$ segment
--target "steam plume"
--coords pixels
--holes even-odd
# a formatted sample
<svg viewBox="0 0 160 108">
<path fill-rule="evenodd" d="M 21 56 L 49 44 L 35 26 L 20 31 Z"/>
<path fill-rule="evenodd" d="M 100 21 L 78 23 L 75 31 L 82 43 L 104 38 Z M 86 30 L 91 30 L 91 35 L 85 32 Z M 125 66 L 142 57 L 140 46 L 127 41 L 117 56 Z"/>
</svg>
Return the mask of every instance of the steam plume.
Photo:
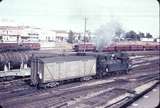
<svg viewBox="0 0 160 108">
<path fill-rule="evenodd" d="M 121 26 L 118 22 L 114 21 L 110 21 L 110 22 L 100 26 L 96 31 L 95 33 L 96 35 L 96 46 L 98 51 L 102 51 L 102 50 L 105 45 L 109 45 L 114 37 L 116 36 L 116 32 L 120 30 L 121 28 Z"/>
</svg>

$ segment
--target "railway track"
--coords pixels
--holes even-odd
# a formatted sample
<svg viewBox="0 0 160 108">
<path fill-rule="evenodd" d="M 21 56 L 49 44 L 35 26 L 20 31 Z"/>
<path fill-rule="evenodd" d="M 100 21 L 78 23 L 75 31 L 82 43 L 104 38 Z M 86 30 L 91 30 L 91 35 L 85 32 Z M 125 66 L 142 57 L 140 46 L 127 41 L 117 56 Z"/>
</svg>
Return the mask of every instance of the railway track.
<svg viewBox="0 0 160 108">
<path fill-rule="evenodd" d="M 2 86 L 8 85 L 8 84 L 11 85 L 11 84 L 17 84 L 18 82 L 21 82 L 22 83 L 23 81 L 26 81 L 30 79 L 29 77 L 25 77 L 25 78 L 18 78 L 18 79 L 9 80 L 9 81 L 2 81 L 0 82 L 0 88 Z M 0 89 L 1 89 L 1 88 Z"/>
<path fill-rule="evenodd" d="M 71 108 L 83 106 L 85 104 L 87 104 L 86 107 L 100 107 L 104 106 L 102 107 L 111 106 L 109 105 L 114 103 L 112 102 L 110 102 L 110 101 L 106 103 L 106 100 L 110 100 L 109 97 L 115 98 L 117 96 L 123 94 L 127 97 L 128 96 L 130 96 L 130 93 L 133 93 L 133 90 L 130 90 L 134 88 L 135 88 L 137 86 L 143 85 L 142 84 L 142 81 L 144 83 L 146 83 L 152 81 L 154 81 L 152 80 L 154 79 L 150 80 L 151 76 L 147 76 L 146 79 L 141 79 L 141 81 L 140 80 L 136 83 L 141 83 L 141 84 L 135 86 L 135 87 L 134 87 L 129 89 L 128 87 L 124 87 L 124 86 L 118 88 L 116 87 L 112 89 L 109 91 L 104 92 L 100 94 L 99 94 L 93 98 L 88 98 L 84 100 L 81 100 L 83 101 L 77 103 L 73 105 L 72 106 Z M 152 78 L 155 78 L 155 75 L 153 75 Z M 88 106 L 88 103 L 90 103 L 90 105 Z M 102 101 L 99 101 L 100 100 Z"/>
<path fill-rule="evenodd" d="M 142 97 L 153 89 L 157 87 L 160 83 L 159 82 L 152 84 L 152 85 L 144 90 L 140 93 L 133 95 L 135 96 L 129 97 L 128 97 L 117 102 L 107 107 L 104 108 L 118 108 L 116 107 L 121 108 L 131 107 L 132 103 L 134 105 L 133 103 L 137 101 L 139 99 L 144 98 Z M 147 106 L 149 105 L 145 103 L 142 104 L 144 104 L 143 107 L 144 105 Z M 157 105 L 153 105 L 151 102 L 152 105 L 150 106 L 155 106 Z M 156 108 L 159 108 L 158 104 Z M 141 106 L 142 108 L 142 105 Z"/>
<path fill-rule="evenodd" d="M 61 106 L 68 105 L 73 106 L 75 105 L 70 103 L 73 102 L 70 100 L 76 100 L 81 98 L 88 99 L 83 97 L 92 97 L 91 94 L 95 93 L 95 94 L 99 92 L 100 91 L 105 91 L 101 93 L 104 94 L 106 93 L 106 96 L 109 92 L 110 96 L 111 94 L 110 98 L 116 97 L 117 95 L 113 96 L 115 93 L 112 91 L 118 92 L 118 94 L 125 93 L 127 90 L 123 88 L 127 88 L 126 87 L 129 89 L 134 88 L 137 84 L 140 85 L 147 81 L 150 81 L 150 79 L 154 80 L 155 76 L 157 77 L 157 75 L 156 74 L 152 74 L 154 75 L 143 76 L 135 78 L 136 80 L 137 78 L 136 83 L 132 81 L 122 79 L 121 81 L 120 79 L 109 83 L 97 84 L 99 85 L 86 86 L 70 89 L 66 90 L 55 88 L 53 88 L 45 90 L 41 90 L 37 91 L 33 89 L 33 91 L 30 91 L 29 95 L 26 90 L 23 95 L 13 96 L 6 98 L 8 97 L 3 97 L 3 102 L 1 102 L 1 104 L 3 103 L 5 107 L 13 107 L 13 104 L 14 106 L 16 102 L 16 106 L 14 107 L 26 107 L 38 105 L 38 107 L 42 107 L 47 106 L 47 107 L 58 106 L 56 107 L 63 105 Z M 126 85 L 122 87 L 121 86 L 121 85 Z M 113 93 L 110 94 L 111 90 Z M 131 88 L 128 87 L 130 85 Z M 96 95 L 100 95 L 102 94 L 98 94 Z M 41 104 L 42 102 L 43 104 L 43 105 Z M 115 88 L 112 88 L 113 87 Z"/>
</svg>

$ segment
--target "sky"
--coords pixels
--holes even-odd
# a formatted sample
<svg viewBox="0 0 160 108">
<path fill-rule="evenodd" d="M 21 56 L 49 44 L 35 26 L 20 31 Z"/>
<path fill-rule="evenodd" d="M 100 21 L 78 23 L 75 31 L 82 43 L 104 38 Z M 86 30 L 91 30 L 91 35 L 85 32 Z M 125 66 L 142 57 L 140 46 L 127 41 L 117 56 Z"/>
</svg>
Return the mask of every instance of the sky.
<svg viewBox="0 0 160 108">
<path fill-rule="evenodd" d="M 91 32 L 95 32 L 100 26 L 107 23 L 111 21 L 115 21 L 121 24 L 123 29 L 126 31 L 133 30 L 137 32 L 150 32 L 154 37 L 159 35 L 159 5 L 157 1 L 158 0 L 3 0 L 0 4 L 0 25 L 10 24 L 14 25 L 26 25 L 52 29 L 57 30 L 71 30 L 79 32 L 83 32 L 84 30 L 84 19 L 86 16 L 87 20 L 87 30 L 90 30 Z"/>
</svg>

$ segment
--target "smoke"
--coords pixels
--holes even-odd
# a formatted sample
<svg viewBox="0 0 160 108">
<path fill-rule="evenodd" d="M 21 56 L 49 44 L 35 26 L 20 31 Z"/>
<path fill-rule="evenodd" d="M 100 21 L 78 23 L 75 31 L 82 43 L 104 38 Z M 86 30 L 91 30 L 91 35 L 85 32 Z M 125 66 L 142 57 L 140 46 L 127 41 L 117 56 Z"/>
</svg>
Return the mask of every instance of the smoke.
<svg viewBox="0 0 160 108">
<path fill-rule="evenodd" d="M 112 20 L 112 21 L 109 22 L 105 24 L 100 26 L 96 31 L 95 33 L 96 35 L 96 46 L 98 51 L 102 51 L 103 47 L 110 44 L 112 41 L 112 39 L 117 35 L 115 34 L 123 29 L 120 28 L 122 28 L 120 23 L 117 22 Z"/>
</svg>

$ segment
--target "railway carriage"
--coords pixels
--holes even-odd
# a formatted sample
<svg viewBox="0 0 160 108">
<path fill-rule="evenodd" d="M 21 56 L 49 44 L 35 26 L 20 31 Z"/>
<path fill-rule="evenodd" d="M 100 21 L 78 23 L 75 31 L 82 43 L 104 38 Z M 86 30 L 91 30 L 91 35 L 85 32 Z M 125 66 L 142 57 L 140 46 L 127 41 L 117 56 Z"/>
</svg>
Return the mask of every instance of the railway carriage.
<svg viewBox="0 0 160 108">
<path fill-rule="evenodd" d="M 11 51 L 18 51 L 31 50 L 39 50 L 40 48 L 40 44 L 38 43 L 0 43 L 0 52 Z"/>
<path fill-rule="evenodd" d="M 86 44 L 82 43 L 77 43 L 79 44 L 75 44 L 73 47 L 73 50 L 77 52 L 80 52 L 85 50 L 86 51 L 96 51 L 96 45 L 93 43 L 84 43 Z"/>
</svg>

